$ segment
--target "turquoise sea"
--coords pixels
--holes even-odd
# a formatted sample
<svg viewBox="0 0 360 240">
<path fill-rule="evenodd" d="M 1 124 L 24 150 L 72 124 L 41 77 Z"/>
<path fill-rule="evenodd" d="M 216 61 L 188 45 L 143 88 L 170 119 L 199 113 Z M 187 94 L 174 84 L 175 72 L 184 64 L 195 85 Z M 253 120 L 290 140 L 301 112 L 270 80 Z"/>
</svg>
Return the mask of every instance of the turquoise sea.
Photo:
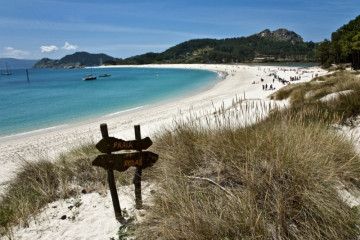
<svg viewBox="0 0 360 240">
<path fill-rule="evenodd" d="M 217 73 L 203 70 L 148 68 L 88 68 L 84 69 L 29 69 L 29 83 L 27 80 L 26 69 L 11 70 L 12 75 L 8 76 L 0 75 L 0 136 L 5 136 L 68 124 L 139 108 L 162 101 L 177 98 L 203 90 L 214 84 L 219 78 Z M 82 77 L 92 72 L 95 76 L 106 73 L 112 75 L 108 77 L 99 77 L 95 80 L 83 82 Z"/>
</svg>

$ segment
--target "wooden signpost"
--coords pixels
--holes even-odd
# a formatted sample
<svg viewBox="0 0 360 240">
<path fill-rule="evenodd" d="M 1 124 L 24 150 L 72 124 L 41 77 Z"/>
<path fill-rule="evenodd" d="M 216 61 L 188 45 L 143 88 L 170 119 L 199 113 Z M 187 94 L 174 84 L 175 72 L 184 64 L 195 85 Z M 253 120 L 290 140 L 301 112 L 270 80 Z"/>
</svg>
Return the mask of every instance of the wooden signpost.
<svg viewBox="0 0 360 240">
<path fill-rule="evenodd" d="M 121 220 L 123 219 L 116 189 L 113 170 L 116 170 L 121 172 L 125 171 L 130 167 L 136 167 L 136 169 L 133 181 L 135 186 L 136 208 L 139 209 L 142 207 L 141 184 L 141 179 L 142 169 L 153 166 L 154 163 L 158 160 L 159 156 L 153 152 L 147 151 L 141 151 L 146 149 L 152 145 L 152 142 L 149 137 L 141 139 L 140 125 L 134 126 L 135 132 L 135 140 L 131 141 L 126 141 L 112 137 L 109 138 L 107 126 L 106 124 L 101 124 L 100 128 L 103 138 L 96 144 L 96 148 L 101 152 L 106 154 L 99 155 L 93 160 L 92 165 L 102 167 L 107 170 L 108 176 L 108 182 L 113 203 L 116 219 Z M 112 154 L 112 152 L 120 151 L 122 150 L 136 150 L 136 152 L 130 152 L 118 154 Z"/>
<path fill-rule="evenodd" d="M 141 150 L 146 149 L 152 145 L 152 142 L 149 137 L 147 137 L 143 139 L 131 141 L 126 141 L 112 137 L 106 137 L 108 138 L 104 138 L 97 143 L 96 147 L 99 151 L 103 153 L 112 152 L 123 150 L 136 150 L 140 151 Z"/>
<path fill-rule="evenodd" d="M 133 180 L 133 183 L 135 187 L 135 196 L 136 208 L 138 209 L 142 208 L 142 204 L 141 185 L 141 178 L 143 166 L 137 166 L 136 169 Z M 135 138 L 136 140 L 140 140 L 141 138 L 140 125 L 136 125 L 135 127 L 134 125 L 135 134 Z M 138 150 L 141 152 L 141 149 Z"/>
<path fill-rule="evenodd" d="M 99 155 L 93 160 L 92 165 L 102 167 L 106 169 L 115 170 L 122 172 L 127 170 L 130 166 L 146 168 L 150 167 L 158 160 L 158 155 L 152 152 L 148 151 L 138 152 L 116 154 L 107 155 L 109 154 L 103 154 Z"/>
</svg>

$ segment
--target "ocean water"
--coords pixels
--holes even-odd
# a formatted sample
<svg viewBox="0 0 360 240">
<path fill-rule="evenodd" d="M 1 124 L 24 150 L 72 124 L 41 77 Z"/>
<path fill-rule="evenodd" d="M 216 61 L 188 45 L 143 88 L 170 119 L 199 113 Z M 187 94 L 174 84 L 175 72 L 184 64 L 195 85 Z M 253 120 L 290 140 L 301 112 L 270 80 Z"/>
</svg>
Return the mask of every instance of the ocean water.
<svg viewBox="0 0 360 240">
<path fill-rule="evenodd" d="M 33 131 L 86 120 L 138 108 L 166 100 L 176 98 L 205 89 L 219 80 L 218 73 L 202 70 L 178 69 L 134 68 L 97 68 L 91 69 L 29 69 L 29 83 L 27 79 L 26 70 L 11 70 L 12 76 L 0 76 L 0 136 L 4 136 Z M 95 76 L 106 72 L 112 76 L 90 81 L 83 81 L 82 77 L 92 72 Z"/>
</svg>

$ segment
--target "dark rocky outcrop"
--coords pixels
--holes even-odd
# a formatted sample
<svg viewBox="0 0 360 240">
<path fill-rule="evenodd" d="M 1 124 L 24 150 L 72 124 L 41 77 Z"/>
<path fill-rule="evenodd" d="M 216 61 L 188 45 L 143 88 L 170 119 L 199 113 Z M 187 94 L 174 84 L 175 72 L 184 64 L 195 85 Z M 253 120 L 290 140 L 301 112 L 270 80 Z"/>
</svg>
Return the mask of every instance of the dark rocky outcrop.
<svg viewBox="0 0 360 240">
<path fill-rule="evenodd" d="M 273 31 L 269 31 L 271 30 L 267 29 L 263 31 L 258 34 L 261 37 L 271 39 L 279 41 L 285 41 L 293 43 L 302 43 L 303 41 L 302 37 L 294 32 L 283 28 Z"/>
</svg>

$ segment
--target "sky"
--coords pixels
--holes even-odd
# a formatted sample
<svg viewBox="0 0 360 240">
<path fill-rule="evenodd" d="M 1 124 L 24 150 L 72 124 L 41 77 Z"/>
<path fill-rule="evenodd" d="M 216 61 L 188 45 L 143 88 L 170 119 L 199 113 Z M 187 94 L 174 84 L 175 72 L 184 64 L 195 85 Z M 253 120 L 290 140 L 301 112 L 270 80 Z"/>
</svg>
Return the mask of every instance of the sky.
<svg viewBox="0 0 360 240">
<path fill-rule="evenodd" d="M 330 34 L 360 15 L 360 0 L 161 0 L 62 0 L 0 0 L 0 58 L 35 59 L 47 58 L 58 59 L 75 52 L 82 51 L 93 53 L 104 53 L 117 58 L 125 58 L 149 52 L 162 52 L 171 47 L 188 40 L 203 38 L 210 38 L 219 39 L 248 36 L 258 33 L 266 29 L 273 31 L 280 28 L 285 28 L 295 32 L 303 37 L 304 41 L 320 42 L 326 39 L 332 39 Z"/>
</svg>

